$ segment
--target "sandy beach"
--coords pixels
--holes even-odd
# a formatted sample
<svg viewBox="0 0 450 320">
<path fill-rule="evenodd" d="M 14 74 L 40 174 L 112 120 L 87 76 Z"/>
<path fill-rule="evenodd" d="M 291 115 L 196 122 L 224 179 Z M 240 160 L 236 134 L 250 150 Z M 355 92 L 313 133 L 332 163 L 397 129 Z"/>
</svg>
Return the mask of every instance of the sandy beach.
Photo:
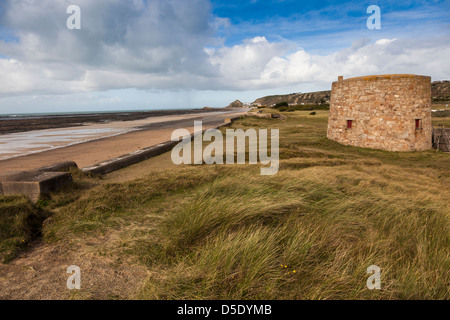
<svg viewBox="0 0 450 320">
<path fill-rule="evenodd" d="M 0 158 L 10 157 L 4 160 L 0 160 L 0 172 L 31 170 L 57 162 L 68 161 L 74 161 L 82 168 L 144 148 L 170 140 L 173 130 L 180 128 L 185 128 L 192 132 L 194 121 L 202 121 L 205 129 L 215 127 L 220 124 L 227 118 L 243 115 L 248 110 L 225 110 L 221 112 L 211 112 L 158 116 L 130 121 L 113 121 L 106 123 L 86 123 L 82 126 L 37 130 L 0 136 Z"/>
</svg>

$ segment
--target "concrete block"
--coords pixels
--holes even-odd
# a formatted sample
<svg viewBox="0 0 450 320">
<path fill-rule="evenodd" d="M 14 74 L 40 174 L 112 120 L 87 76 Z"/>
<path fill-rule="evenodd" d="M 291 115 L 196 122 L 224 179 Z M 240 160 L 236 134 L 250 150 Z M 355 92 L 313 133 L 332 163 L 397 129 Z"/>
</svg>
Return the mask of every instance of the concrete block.
<svg viewBox="0 0 450 320">
<path fill-rule="evenodd" d="M 105 161 L 89 167 L 82 168 L 83 173 L 84 172 L 103 175 L 137 163 L 148 159 L 164 153 L 170 151 L 178 142 L 169 141 L 158 145 L 146 148 Z"/>
<path fill-rule="evenodd" d="M 61 162 L 52 164 L 48 166 L 47 166 L 37 169 L 37 171 L 44 172 L 63 172 L 70 171 L 71 168 L 78 168 L 78 165 L 73 161 L 64 161 L 66 162 Z"/>
<path fill-rule="evenodd" d="M 24 172 L 12 172 L 4 174 L 0 176 L 1 194 L 6 195 L 26 195 L 33 201 L 37 201 L 41 195 L 56 191 L 62 187 L 71 183 L 72 183 L 72 177 L 70 173 L 66 172 L 51 172 L 29 171 Z"/>
</svg>

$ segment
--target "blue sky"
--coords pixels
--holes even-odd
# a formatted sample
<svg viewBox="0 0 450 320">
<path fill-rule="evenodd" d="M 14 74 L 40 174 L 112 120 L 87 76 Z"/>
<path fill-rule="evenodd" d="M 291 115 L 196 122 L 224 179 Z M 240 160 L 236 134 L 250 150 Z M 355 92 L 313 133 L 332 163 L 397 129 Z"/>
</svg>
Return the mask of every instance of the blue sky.
<svg viewBox="0 0 450 320">
<path fill-rule="evenodd" d="M 450 79 L 450 1 L 308 1 L 286 0 L 78 0 L 68 1 L 52 0 L 20 1 L 4 0 L 0 5 L 0 113 L 142 109 L 187 108 L 210 106 L 223 107 L 235 99 L 250 102 L 263 95 L 328 90 L 339 74 L 348 77 L 370 74 L 399 73 L 413 73 L 429 75 L 435 80 Z M 82 30 L 68 30 L 66 7 L 72 3 L 81 7 Z M 381 9 L 381 30 L 369 30 L 365 24 L 369 16 L 366 11 L 369 5 L 378 5 Z"/>
<path fill-rule="evenodd" d="M 450 26 L 450 1 L 307 1 L 285 0 L 246 0 L 242 1 L 230 0 L 212 1 L 213 13 L 221 17 L 228 17 L 232 25 L 224 34 L 227 45 L 234 45 L 239 43 L 242 39 L 265 35 L 267 39 L 275 41 L 281 38 L 294 41 L 303 47 L 325 53 L 329 50 L 342 49 L 361 37 L 377 38 L 381 36 L 391 37 L 396 36 L 433 35 L 441 26 L 441 32 L 448 34 Z M 374 4 L 382 8 L 382 19 L 383 29 L 374 31 L 366 28 L 366 21 L 369 16 L 365 9 Z M 315 40 L 312 44 L 311 39 Z"/>
</svg>

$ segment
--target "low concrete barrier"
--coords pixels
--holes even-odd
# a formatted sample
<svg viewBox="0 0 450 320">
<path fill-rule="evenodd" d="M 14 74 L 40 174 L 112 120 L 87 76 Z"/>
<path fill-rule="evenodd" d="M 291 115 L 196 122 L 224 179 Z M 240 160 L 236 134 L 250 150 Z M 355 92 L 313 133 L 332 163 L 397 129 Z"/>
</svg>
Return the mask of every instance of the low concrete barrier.
<svg viewBox="0 0 450 320">
<path fill-rule="evenodd" d="M 0 177 L 0 194 L 5 195 L 26 195 L 34 202 L 38 200 L 40 196 L 55 191 L 68 184 L 72 183 L 72 175 L 68 172 L 52 172 L 30 171 L 25 171 L 23 172 L 14 172 L 5 174 Z"/>
<path fill-rule="evenodd" d="M 102 175 L 107 174 L 112 172 L 148 159 L 162 154 L 172 150 L 173 147 L 179 143 L 179 142 L 168 141 L 154 146 L 149 147 L 130 153 L 87 167 L 81 169 L 83 172 Z M 236 120 L 241 118 L 239 117 L 235 117 L 226 119 L 225 123 L 222 124 L 216 127 L 216 129 L 227 126 L 229 126 Z M 191 134 L 191 139 L 199 133 Z M 202 135 L 203 133 L 208 129 L 206 129 L 202 131 Z"/>
<path fill-rule="evenodd" d="M 162 154 L 171 150 L 178 142 L 174 142 L 170 141 L 130 153 L 96 164 L 92 166 L 82 168 L 83 172 L 103 175 L 120 169 L 137 163 L 148 159 L 155 156 Z"/>
<path fill-rule="evenodd" d="M 57 163 L 47 166 L 37 169 L 37 171 L 42 172 L 63 172 L 70 171 L 71 167 L 72 168 L 78 169 L 78 165 L 73 161 L 67 161 L 65 162 L 61 162 Z"/>
</svg>

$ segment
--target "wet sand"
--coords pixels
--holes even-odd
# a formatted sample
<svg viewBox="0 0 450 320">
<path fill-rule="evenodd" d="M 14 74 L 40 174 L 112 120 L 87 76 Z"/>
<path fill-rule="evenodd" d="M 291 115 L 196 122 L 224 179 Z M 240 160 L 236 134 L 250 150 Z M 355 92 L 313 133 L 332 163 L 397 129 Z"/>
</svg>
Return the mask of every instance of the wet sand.
<svg viewBox="0 0 450 320">
<path fill-rule="evenodd" d="M 53 129 L 48 129 L 29 131 L 0 135 L 0 160 L 5 160 L 11 158 L 50 150 L 86 142 L 114 136 L 140 130 L 147 128 L 154 128 L 155 124 L 165 122 L 176 121 L 186 119 L 195 119 L 204 116 L 214 116 L 224 114 L 224 112 L 218 112 L 213 115 L 209 113 L 203 113 L 183 115 L 158 116 L 134 121 L 117 121 L 105 123 L 87 123 L 82 126 Z"/>
<path fill-rule="evenodd" d="M 221 109 L 204 109 L 182 110 L 171 110 L 153 111 L 131 112 L 101 113 L 75 114 L 43 115 L 33 115 L 21 117 L 7 116 L 0 116 L 0 135 L 12 133 L 48 129 L 73 127 L 78 126 L 82 126 L 88 123 L 107 123 L 115 121 L 134 121 L 154 117 L 180 115 L 184 115 L 204 113 L 211 113 L 229 111 L 225 108 Z"/>
<path fill-rule="evenodd" d="M 52 164 L 53 163 L 65 161 L 75 161 L 80 168 L 93 165 L 98 163 L 115 157 L 170 140 L 172 132 L 176 129 L 181 128 L 185 128 L 193 133 L 193 128 L 194 120 L 203 121 L 203 129 L 215 127 L 224 122 L 224 119 L 241 115 L 247 113 L 242 111 L 238 111 L 224 113 L 220 112 L 205 113 L 194 115 L 185 115 L 169 116 L 162 121 L 143 124 L 135 121 L 133 125 L 138 125 L 140 129 L 136 131 L 77 144 L 38 153 L 22 156 L 0 161 L 0 172 L 31 170 Z M 109 126 L 128 126 L 123 121 Z M 73 128 L 67 128 L 68 131 Z"/>
</svg>

